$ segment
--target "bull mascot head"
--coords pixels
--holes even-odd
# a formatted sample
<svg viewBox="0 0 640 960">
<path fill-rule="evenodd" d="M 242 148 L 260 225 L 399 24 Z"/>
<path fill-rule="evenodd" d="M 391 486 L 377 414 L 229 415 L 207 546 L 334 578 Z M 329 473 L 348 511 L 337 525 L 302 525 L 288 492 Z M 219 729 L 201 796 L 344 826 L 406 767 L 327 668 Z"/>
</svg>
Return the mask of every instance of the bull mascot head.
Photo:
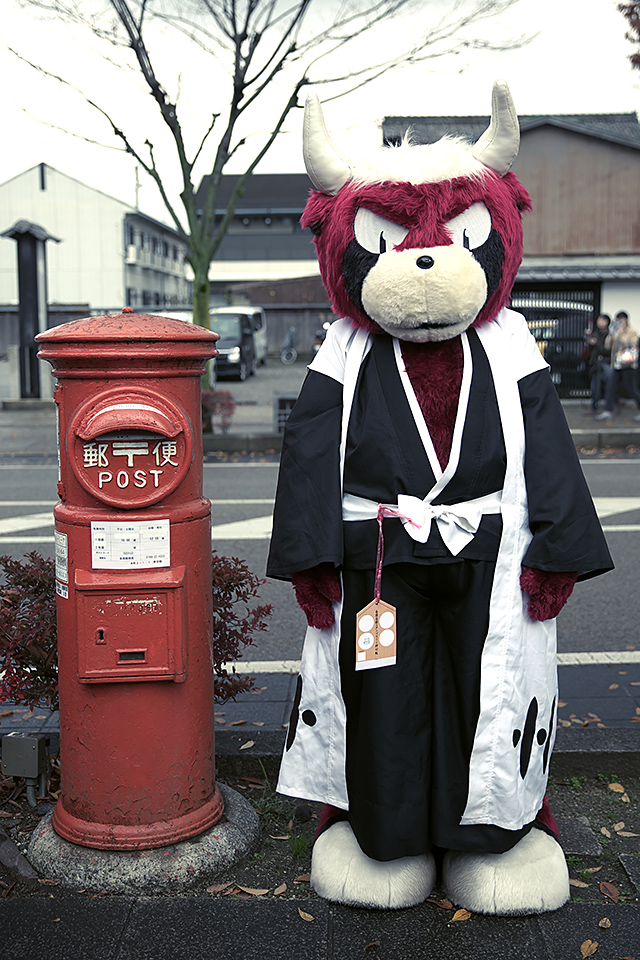
<svg viewBox="0 0 640 960">
<path fill-rule="evenodd" d="M 433 144 L 413 146 L 407 137 L 400 146 L 383 146 L 356 164 L 344 156 L 328 135 L 317 96 L 307 99 L 304 121 L 304 155 L 307 171 L 315 187 L 300 221 L 314 232 L 322 277 L 336 312 L 373 334 L 384 331 L 402 340 L 418 342 L 448 340 L 461 334 L 467 327 L 489 321 L 507 304 L 522 256 L 522 213 L 531 209 L 530 197 L 510 169 L 519 151 L 519 126 L 507 84 L 499 80 L 493 87 L 491 124 L 476 144 L 448 136 Z"/>
</svg>

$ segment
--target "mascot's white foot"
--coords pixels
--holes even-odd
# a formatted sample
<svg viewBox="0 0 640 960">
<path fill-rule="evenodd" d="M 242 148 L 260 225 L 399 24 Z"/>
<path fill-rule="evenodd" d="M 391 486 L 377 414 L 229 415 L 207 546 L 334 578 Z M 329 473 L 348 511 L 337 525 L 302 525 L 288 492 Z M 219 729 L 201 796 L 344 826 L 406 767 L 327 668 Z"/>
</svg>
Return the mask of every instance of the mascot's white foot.
<svg viewBox="0 0 640 960">
<path fill-rule="evenodd" d="M 443 878 L 448 897 L 455 903 L 473 912 L 485 914 L 520 914 L 539 913 L 556 910 L 566 903 L 570 895 L 568 870 L 562 849 L 556 840 L 541 830 L 534 828 L 510 850 L 502 854 L 479 855 L 449 851 L 444 857 Z"/>
<path fill-rule="evenodd" d="M 436 871 L 434 859 L 431 855 L 408 857 L 386 862 L 372 860 L 363 853 L 348 822 L 341 820 L 321 834 L 314 844 L 311 871 L 311 886 L 318 895 L 326 899 L 347 905 L 381 909 L 398 909 L 416 905 L 424 900 L 433 888 Z"/>
</svg>

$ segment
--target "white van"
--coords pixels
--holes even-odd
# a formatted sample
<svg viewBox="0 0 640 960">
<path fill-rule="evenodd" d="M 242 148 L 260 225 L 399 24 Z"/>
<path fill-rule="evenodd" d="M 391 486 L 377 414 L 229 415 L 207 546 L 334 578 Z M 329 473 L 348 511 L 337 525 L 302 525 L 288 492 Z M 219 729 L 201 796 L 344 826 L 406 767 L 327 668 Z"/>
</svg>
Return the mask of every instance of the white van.
<svg viewBox="0 0 640 960">
<path fill-rule="evenodd" d="M 258 365 L 267 363 L 267 333 L 265 312 L 261 307 L 247 306 L 213 308 L 210 312 L 210 329 L 220 334 L 220 339 L 216 345 L 219 352 L 216 363 L 218 377 L 231 376 L 244 380 L 247 376 L 255 373 Z"/>
</svg>

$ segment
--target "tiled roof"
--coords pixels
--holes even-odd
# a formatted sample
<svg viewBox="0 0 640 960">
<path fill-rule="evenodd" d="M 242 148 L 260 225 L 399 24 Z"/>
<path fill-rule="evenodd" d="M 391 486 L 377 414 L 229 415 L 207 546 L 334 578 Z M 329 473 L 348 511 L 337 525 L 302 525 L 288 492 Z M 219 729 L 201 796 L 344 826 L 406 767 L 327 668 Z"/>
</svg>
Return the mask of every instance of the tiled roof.
<svg viewBox="0 0 640 960">
<path fill-rule="evenodd" d="M 300 214 L 306 205 L 312 186 L 307 174 L 253 174 L 247 181 L 244 194 L 236 208 L 236 216 L 251 213 L 257 214 L 284 213 Z M 238 180 L 238 175 L 223 175 L 217 202 L 217 212 L 222 213 L 226 208 L 227 203 Z M 198 199 L 203 198 L 207 179 L 205 176 L 198 190 Z"/>
<path fill-rule="evenodd" d="M 545 125 L 555 126 L 634 147 L 640 149 L 640 126 L 636 113 L 618 114 L 520 115 L 519 120 L 521 133 Z M 419 143 L 435 142 L 445 135 L 457 135 L 472 141 L 477 140 L 488 126 L 490 121 L 489 116 L 445 117 L 396 117 L 385 117 L 383 124 L 383 133 L 387 142 L 401 138 L 409 127 L 413 129 L 414 139 Z"/>
</svg>

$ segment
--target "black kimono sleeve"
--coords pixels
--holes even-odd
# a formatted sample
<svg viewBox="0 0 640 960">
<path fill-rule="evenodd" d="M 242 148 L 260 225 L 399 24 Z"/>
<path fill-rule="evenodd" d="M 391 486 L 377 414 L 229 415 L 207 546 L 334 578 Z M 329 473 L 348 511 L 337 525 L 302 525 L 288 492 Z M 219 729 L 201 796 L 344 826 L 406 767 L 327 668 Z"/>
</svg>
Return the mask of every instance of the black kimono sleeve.
<svg viewBox="0 0 640 960">
<path fill-rule="evenodd" d="M 340 442 L 342 418 L 342 384 L 328 376 L 310 370 L 285 427 L 273 522 L 273 530 L 267 566 L 267 576 L 290 581 L 293 574 L 327 561 L 339 566 L 342 562 L 343 550 L 340 468 Z"/>
<path fill-rule="evenodd" d="M 558 396 L 546 368 L 531 374 L 518 382 L 525 427 L 525 471 L 530 527 L 533 538 L 523 560 L 525 566 L 545 571 L 562 572 L 578 572 L 578 580 L 584 580 L 613 569 L 613 564 Z"/>
</svg>

